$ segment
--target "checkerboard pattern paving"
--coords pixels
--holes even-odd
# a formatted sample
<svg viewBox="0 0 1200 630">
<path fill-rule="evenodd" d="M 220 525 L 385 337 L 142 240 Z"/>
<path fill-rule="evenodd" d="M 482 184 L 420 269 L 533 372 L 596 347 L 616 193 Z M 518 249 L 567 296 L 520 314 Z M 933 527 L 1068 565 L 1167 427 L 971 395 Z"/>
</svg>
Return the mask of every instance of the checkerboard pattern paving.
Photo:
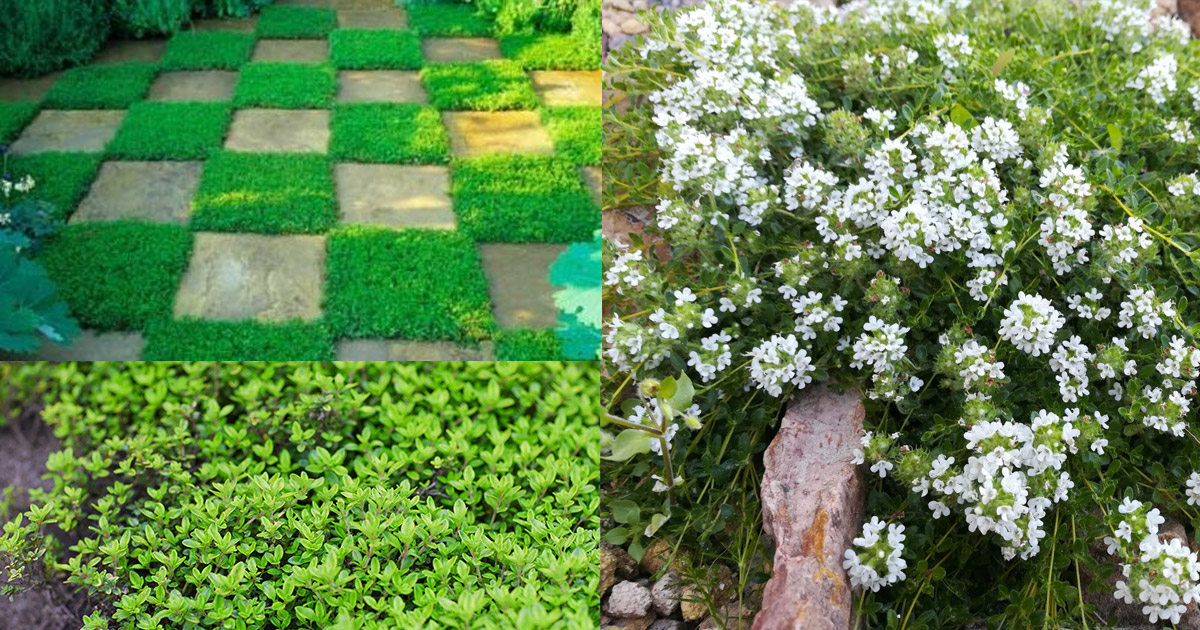
<svg viewBox="0 0 1200 630">
<path fill-rule="evenodd" d="M 203 20 L 165 42 L 113 42 L 92 64 L 32 81 L 0 81 L 0 144 L 10 144 L 9 169 L 35 175 L 40 193 L 55 202 L 67 226 L 40 257 L 86 331 L 73 348 L 47 348 L 55 358 L 222 358 L 212 354 L 233 353 L 245 358 L 482 359 L 493 356 L 505 331 L 548 329 L 556 317 L 547 268 L 569 242 L 589 240 L 600 224 L 598 197 L 601 72 L 592 64 L 530 62 L 528 37 L 516 42 L 410 28 L 410 16 L 385 0 L 288 0 L 245 20 Z M 257 348 L 253 345 L 302 337 L 327 340 L 328 356 L 290 356 L 289 348 Z"/>
</svg>

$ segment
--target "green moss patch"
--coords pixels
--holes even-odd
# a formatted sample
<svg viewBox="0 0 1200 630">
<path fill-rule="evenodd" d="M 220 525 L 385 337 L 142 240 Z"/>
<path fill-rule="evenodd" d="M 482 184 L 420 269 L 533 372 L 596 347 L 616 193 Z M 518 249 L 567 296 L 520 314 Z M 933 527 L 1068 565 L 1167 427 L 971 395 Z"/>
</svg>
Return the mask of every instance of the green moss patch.
<svg viewBox="0 0 1200 630">
<path fill-rule="evenodd" d="M 220 148 L 231 119 L 231 109 L 229 105 L 217 103 L 187 103 L 143 102 L 131 106 L 116 136 L 107 147 L 107 154 L 112 157 L 139 160 L 183 160 L 204 159 Z"/>
<path fill-rule="evenodd" d="M 494 111 L 535 108 L 539 102 L 527 75 L 516 63 L 508 60 L 487 60 L 477 63 L 455 64 L 438 64 L 425 67 L 421 75 L 432 104 L 440 110 Z"/>
<path fill-rule="evenodd" d="M 364 339 L 374 337 L 419 340 L 474 340 L 489 337 L 494 327 L 494 320 L 490 310 L 487 284 L 476 248 L 470 240 L 455 232 L 428 230 L 391 230 L 379 228 L 353 227 L 337 231 L 330 236 L 327 266 L 326 317 L 336 334 Z"/>
<path fill-rule="evenodd" d="M 279 63 L 250 63 L 242 68 L 235 96 L 235 103 L 239 108 L 252 107 L 283 108 L 287 109 L 326 108 L 332 104 L 336 88 L 336 74 L 330 66 L 321 65 Z"/>
<path fill-rule="evenodd" d="M 490 21 L 477 15 L 474 6 L 461 4 L 411 4 L 407 8 L 410 27 L 425 36 L 461 37 L 488 36 L 493 33 L 493 26 Z"/>
<path fill-rule="evenodd" d="M 209 360 L 213 361 L 238 360 L 280 361 L 305 360 L 330 360 L 334 359 L 333 340 L 327 328 L 320 324 L 291 323 L 269 324 L 254 322 L 222 322 L 188 319 L 160 321 L 151 324 L 145 335 L 146 341 L 143 358 L 147 360 Z"/>
<path fill-rule="evenodd" d="M 495 341 L 496 359 L 503 361 L 534 361 L 557 360 L 562 358 L 562 348 L 559 340 L 552 329 L 519 329 L 499 332 Z"/>
<path fill-rule="evenodd" d="M 335 106 L 331 125 L 332 133 L 330 152 L 335 159 L 346 161 L 378 163 L 442 164 L 448 162 L 449 140 L 437 109 L 413 104 L 348 104 Z"/>
<path fill-rule="evenodd" d="M 144 98 L 157 72 L 157 65 L 148 63 L 127 63 L 111 65 L 77 67 L 68 71 L 54 84 L 43 101 L 43 107 L 57 109 L 122 109 Z"/>
<path fill-rule="evenodd" d="M 29 102 L 18 102 L 16 103 L 0 103 L 0 144 L 8 144 L 15 140 L 37 113 L 40 107 L 35 103 Z"/>
<path fill-rule="evenodd" d="M 234 232 L 249 232 L 270 234 L 323 232 L 334 225 L 336 218 L 331 164 L 324 156 L 303 154 L 276 155 L 218 152 L 205 165 L 199 189 L 194 201 L 192 223 L 193 229 Z"/>
<path fill-rule="evenodd" d="M 330 9 L 298 6 L 269 6 L 263 9 L 257 24 L 257 34 L 264 38 L 324 38 L 334 29 L 336 22 L 336 12 Z"/>
<path fill-rule="evenodd" d="M 459 229 L 477 241 L 492 242 L 546 242 L 563 243 L 590 240 L 594 231 L 600 227 L 600 214 L 575 165 L 563 159 L 535 156 L 491 155 L 457 161 L 452 171 L 454 204 L 459 220 Z"/>
<path fill-rule="evenodd" d="M 67 225 L 37 256 L 58 288 L 60 296 L 69 304 L 72 315 L 85 327 L 100 330 L 138 330 L 154 319 L 169 317 L 180 278 L 187 266 L 192 246 L 192 235 L 187 229 L 178 226 L 119 221 Z"/>
<path fill-rule="evenodd" d="M 412 70 L 420 68 L 423 64 L 423 58 L 420 39 L 414 32 L 401 30 L 337 30 L 330 36 L 331 50 L 331 59 L 334 65 L 341 69 L 383 69 Z"/>
<path fill-rule="evenodd" d="M 251 34 L 227 31 L 184 31 L 173 36 L 169 42 L 162 61 L 163 69 L 176 70 L 236 70 L 249 60 L 257 39 Z"/>
<path fill-rule="evenodd" d="M 29 197 L 50 203 L 55 207 L 55 217 L 64 220 L 70 216 L 89 189 L 96 176 L 102 160 L 101 155 L 81 153 L 42 153 L 38 154 L 8 157 L 8 170 L 17 179 L 29 174 L 37 183 Z"/>
<path fill-rule="evenodd" d="M 603 144 L 602 109 L 595 107 L 556 107 L 543 110 L 543 122 L 554 143 L 556 152 L 559 156 L 576 164 L 598 166 L 601 161 L 601 152 Z"/>
<path fill-rule="evenodd" d="M 591 42 L 576 36 L 561 34 L 546 34 L 542 35 L 519 35 L 500 38 L 501 50 L 505 57 L 513 60 L 526 70 L 593 70 L 600 69 L 602 54 L 600 41 Z"/>
</svg>

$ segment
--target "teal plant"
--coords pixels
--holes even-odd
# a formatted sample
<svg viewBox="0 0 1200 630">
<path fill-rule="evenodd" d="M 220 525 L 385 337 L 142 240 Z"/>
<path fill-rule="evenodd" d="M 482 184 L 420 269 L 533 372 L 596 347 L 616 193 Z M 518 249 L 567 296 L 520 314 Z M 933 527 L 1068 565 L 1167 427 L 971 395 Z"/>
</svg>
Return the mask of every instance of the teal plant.
<svg viewBox="0 0 1200 630">
<path fill-rule="evenodd" d="M 555 293 L 555 302 L 559 312 L 559 324 L 556 332 L 562 344 L 564 356 L 572 360 L 598 360 L 600 353 L 602 310 L 601 282 L 602 268 L 602 236 L 598 229 L 592 242 L 577 243 L 570 245 L 553 265 L 550 272 L 550 284 L 563 287 Z"/>
</svg>

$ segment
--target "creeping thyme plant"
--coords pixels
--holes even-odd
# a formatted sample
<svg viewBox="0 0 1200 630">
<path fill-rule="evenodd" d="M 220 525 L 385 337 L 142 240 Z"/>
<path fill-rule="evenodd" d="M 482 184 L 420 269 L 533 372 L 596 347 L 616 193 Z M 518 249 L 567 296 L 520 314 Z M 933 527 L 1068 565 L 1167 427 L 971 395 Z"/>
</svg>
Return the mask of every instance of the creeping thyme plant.
<svg viewBox="0 0 1200 630">
<path fill-rule="evenodd" d="M 1150 623 L 1177 623 L 1189 603 L 1200 601 L 1200 563 L 1189 547 L 1158 532 L 1166 517 L 1200 529 L 1200 437 L 1194 427 L 1199 328 L 1188 298 L 1200 294 L 1199 141 L 1191 125 L 1200 107 L 1200 48 L 1179 19 L 1152 13 L 1152 1 L 1087 1 L 857 0 L 834 10 L 730 0 L 647 17 L 652 32 L 616 53 L 609 69 L 613 87 L 632 99 L 606 108 L 606 205 L 654 205 L 655 224 L 624 247 L 606 242 L 606 398 L 611 431 L 604 472 L 614 526 L 605 537 L 638 553 L 653 537 L 707 563 L 737 563 L 745 585 L 765 578 L 767 557 L 754 537 L 761 454 L 788 399 L 831 379 L 862 390 L 868 409 L 863 446 L 852 457 L 873 480 L 867 502 L 869 522 L 844 558 L 863 625 L 903 628 L 953 628 L 985 618 L 1008 627 L 1096 627 L 1095 594 L 1137 605 Z"/>
<path fill-rule="evenodd" d="M 324 364 L 8 364 L 0 376 L 18 386 L 8 404 L 44 398 L 44 416 L 64 445 L 47 463 L 54 489 L 31 492 L 32 507 L 4 526 L 0 552 L 14 590 L 54 580 L 85 591 L 96 608 L 82 623 L 85 629 L 200 628 L 594 628 L 597 607 L 598 492 L 597 488 L 599 368 L 587 363 L 379 363 Z"/>
</svg>

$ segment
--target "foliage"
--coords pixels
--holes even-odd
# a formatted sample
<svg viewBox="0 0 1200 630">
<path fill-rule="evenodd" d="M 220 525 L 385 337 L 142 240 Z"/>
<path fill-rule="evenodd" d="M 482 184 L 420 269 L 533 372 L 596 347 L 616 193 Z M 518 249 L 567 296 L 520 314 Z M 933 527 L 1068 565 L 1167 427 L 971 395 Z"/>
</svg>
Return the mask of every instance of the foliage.
<svg viewBox="0 0 1200 630">
<path fill-rule="evenodd" d="M 504 34 L 538 32 L 565 32 L 571 29 L 572 19 L 576 10 L 577 0 L 475 0 L 474 4 L 480 14 L 494 23 L 497 34 Z"/>
<path fill-rule="evenodd" d="M 381 228 L 351 227 L 331 233 L 328 250 L 325 313 L 330 325 L 337 335 L 358 338 L 388 338 L 422 340 L 476 340 L 489 338 L 495 326 L 479 254 L 472 241 L 453 231 L 411 229 L 398 231 Z"/>
<path fill-rule="evenodd" d="M 559 312 L 559 323 L 557 334 L 562 343 L 564 356 L 571 360 L 596 360 L 600 358 L 602 307 L 601 287 L 602 265 L 602 235 L 598 229 L 592 242 L 571 244 L 550 269 L 550 284 L 564 287 L 555 293 L 555 302 Z"/>
<path fill-rule="evenodd" d="M 232 108 L 226 103 L 168 102 L 139 102 L 130 107 L 116 135 L 106 148 L 106 154 L 110 157 L 133 160 L 202 160 L 220 149 L 232 116 Z"/>
<path fill-rule="evenodd" d="M 578 106 L 574 107 L 550 107 L 542 109 L 542 118 L 547 131 L 555 143 L 556 154 L 578 165 L 600 165 L 603 136 L 601 109 L 594 106 Z"/>
<path fill-rule="evenodd" d="M 354 103 L 335 105 L 332 115 L 330 153 L 335 159 L 356 162 L 414 164 L 443 164 L 448 161 L 449 139 L 438 111 L 429 107 L 408 103 Z"/>
<path fill-rule="evenodd" d="M 192 10 L 193 0 L 113 0 L 111 8 L 113 23 L 118 30 L 138 38 L 150 36 L 175 34 L 189 20 Z"/>
<path fill-rule="evenodd" d="M 142 355 L 145 360 L 197 360 L 232 361 L 250 359 L 276 361 L 313 360 L 333 360 L 333 341 L 327 326 L 317 323 L 286 322 L 282 323 L 263 323 L 251 321 L 228 322 L 191 319 L 165 319 L 150 323 L 146 331 L 146 345 Z"/>
<path fill-rule="evenodd" d="M 169 41 L 162 62 L 163 69 L 171 70 L 237 70 L 250 59 L 256 42 L 255 35 L 230 31 L 186 31 L 175 34 Z"/>
<path fill-rule="evenodd" d="M 33 120 L 39 109 L 37 103 L 25 102 L 18 102 L 14 103 L 0 103 L 0 143 L 9 143 L 15 140 L 28 123 Z"/>
<path fill-rule="evenodd" d="M 326 38 L 336 25 L 337 19 L 335 10 L 325 8 L 298 6 L 268 6 L 261 11 L 256 30 L 258 36 L 262 38 Z"/>
<path fill-rule="evenodd" d="M 102 606 L 87 627 L 129 630 L 157 625 L 346 628 L 596 628 L 598 523 L 596 397 L 600 374 L 596 364 L 524 363 L 89 363 L 0 367 L 0 374 L 35 369 L 51 387 L 43 416 L 65 445 L 47 461 L 55 489 L 38 495 L 23 517 L 7 523 L 0 545 L 16 581 L 45 573 L 79 587 Z"/>
<path fill-rule="evenodd" d="M 306 154 L 262 154 L 221 151 L 216 153 L 205 163 L 198 191 L 193 202 L 192 228 L 202 230 L 272 234 L 321 233 L 333 226 L 337 219 L 331 163 L 326 156 Z"/>
<path fill-rule="evenodd" d="M 608 197 L 616 205 L 657 204 L 656 225 L 647 231 L 671 249 L 661 260 L 641 237 L 606 252 L 607 353 L 611 371 L 607 405 L 614 423 L 626 429 L 614 438 L 604 475 L 614 481 L 611 503 L 666 517 L 655 535 L 674 541 L 705 561 L 754 555 L 723 529 L 733 506 L 757 494 L 758 458 L 787 399 L 812 384 L 834 378 L 867 394 L 870 420 L 857 460 L 876 473 L 866 512 L 904 528 L 908 580 L 859 597 L 867 627 L 952 628 L 983 619 L 1010 627 L 1096 627 L 1094 609 L 1081 598 L 1081 571 L 1096 575 L 1097 589 L 1117 566 L 1091 558 L 1088 546 L 1108 537 L 1122 574 L 1115 596 L 1141 603 L 1151 622 L 1173 621 L 1196 594 L 1193 551 L 1159 542 L 1156 523 L 1169 516 L 1199 527 L 1200 456 L 1190 418 L 1200 354 L 1190 297 L 1200 294 L 1195 221 L 1197 140 L 1191 128 L 1200 89 L 1192 73 L 1200 53 L 1185 24 L 1122 0 L 1074 5 L 1056 2 L 906 2 L 856 3 L 838 13 L 740 0 L 649 16 L 652 34 L 614 54 L 614 87 L 637 97 L 627 112 L 606 111 Z M 677 402 L 661 389 L 695 380 L 695 394 Z M 885 583 L 901 567 L 889 558 Z M 746 561 L 742 575 L 764 568 Z M 626 527 L 623 542 L 642 537 Z M 715 39 L 726 30 L 747 37 Z"/>
<path fill-rule="evenodd" d="M 587 189 L 577 168 L 565 160 L 550 157 L 519 155 L 488 155 L 455 161 L 453 172 L 453 199 L 461 230 L 475 240 L 487 242 L 553 242 L 564 243 L 588 239 L 600 225 L 600 217 L 591 194 Z"/>
<path fill-rule="evenodd" d="M 412 70 L 420 69 L 424 62 L 420 39 L 414 32 L 405 30 L 363 30 L 340 29 L 333 31 L 330 40 L 330 57 L 334 66 L 340 69 L 371 70 L 381 69 Z"/>
<path fill-rule="evenodd" d="M 67 305 L 55 294 L 55 286 L 40 265 L 8 247 L 0 247 L 0 352 L 35 353 L 44 339 L 67 346 L 79 333 L 78 326 L 68 313 Z"/>
<path fill-rule="evenodd" d="M 47 244 L 36 260 L 43 265 L 75 317 L 87 328 L 99 330 L 140 330 L 149 322 L 170 316 L 180 277 L 187 267 L 191 252 L 192 234 L 180 226 L 117 221 L 68 225 Z"/>
<path fill-rule="evenodd" d="M 514 35 L 502 37 L 500 41 L 501 50 L 505 57 L 513 60 L 526 70 L 599 70 L 601 61 L 601 41 L 598 34 L 594 40 L 580 36 L 559 34 L 543 34 L 541 35 Z"/>
<path fill-rule="evenodd" d="M 408 5 L 407 11 L 410 27 L 423 37 L 486 37 L 492 35 L 493 27 L 490 21 L 476 14 L 474 8 L 466 5 L 450 3 Z"/>
<path fill-rule="evenodd" d="M 157 73 L 157 65 L 148 63 L 131 62 L 120 64 L 78 67 L 67 71 L 54 84 L 43 101 L 43 107 L 58 109 L 123 109 L 144 98 Z"/>
<path fill-rule="evenodd" d="M 486 111 L 532 109 L 537 106 L 538 100 L 528 77 L 517 63 L 507 60 L 487 60 L 476 63 L 435 64 L 426 66 L 420 74 L 433 106 L 440 110 Z"/>
<path fill-rule="evenodd" d="M 50 206 L 56 219 L 64 221 L 69 217 L 90 187 L 100 167 L 102 156 L 95 154 L 73 153 L 39 153 L 30 155 L 8 156 L 7 161 L 10 171 L 23 177 L 27 175 L 37 182 L 37 198 Z"/>
<path fill-rule="evenodd" d="M 272 2 L 272 0 L 194 0 L 194 10 L 197 15 L 208 17 L 223 17 L 242 18 L 251 15 Z"/>
<path fill-rule="evenodd" d="M 535 361 L 558 360 L 564 358 L 560 341 L 552 329 L 517 329 L 498 332 L 495 339 L 495 347 L 496 359 L 504 361 Z"/>
<path fill-rule="evenodd" d="M 235 105 L 240 108 L 260 107 L 292 109 L 327 108 L 332 104 L 336 88 L 336 73 L 331 66 L 294 63 L 252 62 L 242 67 L 235 95 Z"/>
<path fill-rule="evenodd" d="M 106 8 L 107 0 L 0 0 L 0 15 L 4 16 L 3 26 L 0 30 L 0 76 L 36 77 L 67 66 L 83 63 L 90 59 L 108 38 L 109 22 Z"/>
</svg>

